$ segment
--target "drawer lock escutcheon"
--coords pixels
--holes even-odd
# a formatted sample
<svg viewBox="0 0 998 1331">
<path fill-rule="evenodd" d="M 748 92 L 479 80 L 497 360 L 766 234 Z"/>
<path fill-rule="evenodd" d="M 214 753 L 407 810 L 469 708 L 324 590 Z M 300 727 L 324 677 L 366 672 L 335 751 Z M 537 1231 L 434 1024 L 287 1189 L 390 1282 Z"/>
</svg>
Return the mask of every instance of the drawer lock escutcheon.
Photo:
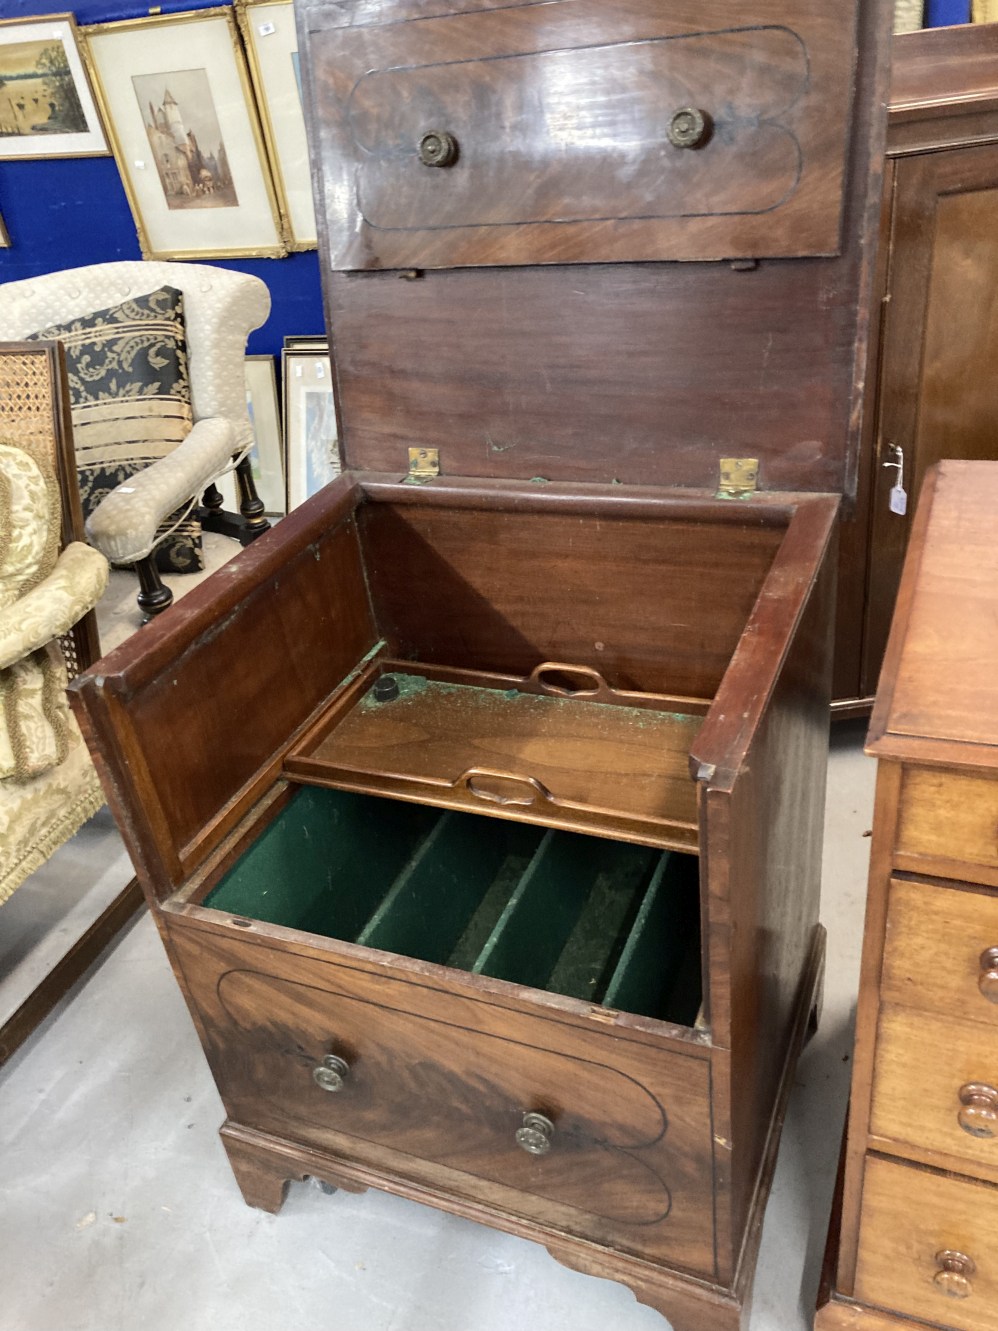
<svg viewBox="0 0 998 1331">
<path fill-rule="evenodd" d="M 959 1095 L 961 1106 L 958 1117 L 961 1128 L 970 1135 L 980 1138 L 994 1138 L 998 1129 L 998 1089 L 991 1085 L 978 1083 L 969 1083 L 960 1088 Z"/>
<path fill-rule="evenodd" d="M 349 1064 L 342 1058 L 334 1054 L 327 1054 L 319 1065 L 313 1069 L 313 1079 L 320 1088 L 328 1092 L 337 1092 L 342 1089 L 350 1071 Z"/>
<path fill-rule="evenodd" d="M 544 1115 L 536 1112 L 526 1112 L 523 1117 L 523 1124 L 516 1132 L 515 1137 L 516 1143 L 526 1152 L 533 1155 L 542 1155 L 550 1150 L 555 1129 L 552 1121 Z"/>
<path fill-rule="evenodd" d="M 961 1299 L 969 1297 L 974 1292 L 971 1279 L 976 1272 L 975 1263 L 968 1255 L 953 1250 L 944 1250 L 936 1253 L 935 1259 L 938 1269 L 933 1278 L 934 1284 L 949 1297 Z"/>
<path fill-rule="evenodd" d="M 998 947 L 990 947 L 982 953 L 980 960 L 980 973 L 978 981 L 978 986 L 981 993 L 988 1001 L 998 1004 Z"/>
</svg>

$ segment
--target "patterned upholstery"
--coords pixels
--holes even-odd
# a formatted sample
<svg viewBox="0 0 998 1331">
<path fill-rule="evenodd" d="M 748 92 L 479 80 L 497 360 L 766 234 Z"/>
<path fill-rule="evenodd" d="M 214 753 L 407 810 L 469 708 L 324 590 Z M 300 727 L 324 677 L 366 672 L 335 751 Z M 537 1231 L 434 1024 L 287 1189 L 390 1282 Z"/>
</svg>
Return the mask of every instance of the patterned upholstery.
<svg viewBox="0 0 998 1331">
<path fill-rule="evenodd" d="M 66 669 L 56 640 L 93 607 L 107 585 L 108 563 L 99 552 L 77 541 L 58 553 L 63 516 L 55 469 L 55 451 L 26 428 L 23 448 L 12 440 L 0 443 L 0 847 L 0 903 L 104 802 L 99 782 L 66 701 Z M 33 384 L 24 395 L 39 403 L 44 388 Z M 33 357 L 9 358 L 31 373 Z"/>
<path fill-rule="evenodd" d="M 231 465 L 231 457 L 250 448 L 253 437 L 245 400 L 244 358 L 247 335 L 266 320 L 271 303 L 265 283 L 245 274 L 204 265 L 150 261 L 123 261 L 68 270 L 0 286 L 0 340 L 20 340 L 43 328 L 75 319 L 166 285 L 182 291 L 187 334 L 191 400 L 195 427 L 171 454 L 123 483 L 97 507 L 88 524 L 88 537 L 114 563 L 133 563 L 153 550 L 159 525 L 168 515 L 191 500 Z"/>
</svg>

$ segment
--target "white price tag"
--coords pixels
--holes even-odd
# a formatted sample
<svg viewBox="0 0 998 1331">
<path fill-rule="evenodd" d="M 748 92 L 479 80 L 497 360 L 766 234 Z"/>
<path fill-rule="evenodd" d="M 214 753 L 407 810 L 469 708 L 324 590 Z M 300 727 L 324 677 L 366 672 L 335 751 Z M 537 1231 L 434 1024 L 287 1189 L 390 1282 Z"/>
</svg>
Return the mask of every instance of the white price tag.
<svg viewBox="0 0 998 1331">
<path fill-rule="evenodd" d="M 274 34 L 276 31 L 276 25 L 272 22 L 267 21 L 258 26 L 258 32 L 260 36 L 268 36 Z"/>
<path fill-rule="evenodd" d="M 907 505 L 907 494 L 904 488 L 900 485 L 896 485 L 890 489 L 889 502 L 890 512 L 902 516 L 906 515 Z"/>
<path fill-rule="evenodd" d="M 295 378 L 301 378 L 303 373 L 303 368 L 300 364 L 296 364 L 294 368 L 295 370 Z"/>
<path fill-rule="evenodd" d="M 316 361 L 315 368 L 315 375 L 317 379 L 322 379 L 325 375 L 325 369 L 324 364 L 320 361 Z"/>
<path fill-rule="evenodd" d="M 134 165 L 136 169 L 140 170 L 144 170 L 146 165 L 143 160 L 135 160 Z"/>
</svg>

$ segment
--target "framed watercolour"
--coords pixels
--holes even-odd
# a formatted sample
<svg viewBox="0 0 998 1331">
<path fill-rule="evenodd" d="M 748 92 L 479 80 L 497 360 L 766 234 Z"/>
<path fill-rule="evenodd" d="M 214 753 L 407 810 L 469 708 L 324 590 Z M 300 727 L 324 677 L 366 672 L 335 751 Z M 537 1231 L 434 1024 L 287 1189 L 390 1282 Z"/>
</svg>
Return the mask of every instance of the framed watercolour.
<svg viewBox="0 0 998 1331">
<path fill-rule="evenodd" d="M 57 157 L 79 157 L 106 154 L 108 150 L 90 85 L 79 51 L 75 21 L 72 14 L 59 14 L 48 17 L 0 21 L 0 160 Z"/>
<path fill-rule="evenodd" d="M 243 30 L 252 80 L 260 109 L 265 138 L 290 236 L 290 249 L 315 248 L 317 241 L 308 149 L 303 111 L 293 0 L 247 0 L 237 10 Z"/>
<path fill-rule="evenodd" d="M 286 511 L 285 463 L 280 412 L 278 404 L 275 358 L 269 355 L 249 355 L 245 359 L 246 397 L 255 439 L 250 455 L 254 481 L 268 516 L 282 516 Z M 238 512 L 238 490 L 234 472 L 228 472 L 216 483 L 223 496 L 223 507 L 232 512 Z"/>
<path fill-rule="evenodd" d="M 283 367 L 284 411 L 287 467 L 287 499 L 289 512 L 335 478 L 341 469 L 329 352 L 322 350 L 286 350 L 282 353 Z"/>
<path fill-rule="evenodd" d="M 134 216 L 145 258 L 265 257 L 286 254 L 282 228 L 242 48 L 231 7 L 163 15 L 92 26 L 81 30 L 95 89 Z"/>
</svg>

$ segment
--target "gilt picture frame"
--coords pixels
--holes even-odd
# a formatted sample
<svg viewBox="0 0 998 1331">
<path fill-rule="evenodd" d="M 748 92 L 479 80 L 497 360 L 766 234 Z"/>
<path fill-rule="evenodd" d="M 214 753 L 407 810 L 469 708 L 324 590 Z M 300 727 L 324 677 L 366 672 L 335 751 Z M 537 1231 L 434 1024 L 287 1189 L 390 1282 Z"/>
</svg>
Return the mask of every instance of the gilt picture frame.
<svg viewBox="0 0 998 1331">
<path fill-rule="evenodd" d="M 212 257 L 279 257 L 287 252 L 282 224 L 239 32 L 230 6 L 95 25 L 81 29 L 85 57 L 135 222 L 143 256 L 150 259 L 202 259 Z"/>
<path fill-rule="evenodd" d="M 282 355 L 282 370 L 287 468 L 287 505 L 289 513 L 340 474 L 341 466 L 330 357 L 326 348 L 315 347 L 308 350 L 283 350 Z"/>
<path fill-rule="evenodd" d="M 239 0 L 236 9 L 246 48 L 251 78 L 261 115 L 263 130 L 288 234 L 289 248 L 293 250 L 314 249 L 317 244 L 317 228 L 313 200 L 310 163 L 303 108 L 293 0 Z"/>
<path fill-rule="evenodd" d="M 79 157 L 107 155 L 109 151 L 89 78 L 81 54 L 76 23 L 71 12 L 44 17 L 0 20 L 0 160 Z"/>
</svg>

